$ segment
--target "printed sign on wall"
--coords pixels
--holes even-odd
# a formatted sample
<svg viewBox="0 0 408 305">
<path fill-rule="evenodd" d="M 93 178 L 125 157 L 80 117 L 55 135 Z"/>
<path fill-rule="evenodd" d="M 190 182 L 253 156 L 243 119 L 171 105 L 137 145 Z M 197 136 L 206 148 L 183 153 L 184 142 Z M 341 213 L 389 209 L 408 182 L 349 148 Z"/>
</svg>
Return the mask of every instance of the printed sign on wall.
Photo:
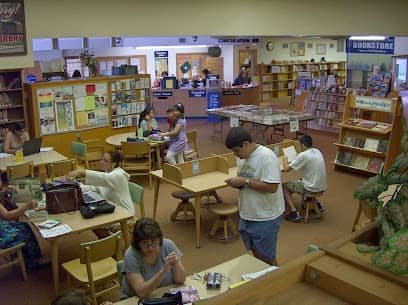
<svg viewBox="0 0 408 305">
<path fill-rule="evenodd" d="M 26 42 L 25 20 L 24 11 L 24 0 L 16 0 L 12 1 L 0 1 L 0 56 L 27 55 Z"/>
<path fill-rule="evenodd" d="M 386 37 L 386 40 L 351 40 L 347 39 L 346 43 L 346 47 L 347 53 L 358 53 L 381 54 L 394 54 L 394 37 Z"/>
</svg>

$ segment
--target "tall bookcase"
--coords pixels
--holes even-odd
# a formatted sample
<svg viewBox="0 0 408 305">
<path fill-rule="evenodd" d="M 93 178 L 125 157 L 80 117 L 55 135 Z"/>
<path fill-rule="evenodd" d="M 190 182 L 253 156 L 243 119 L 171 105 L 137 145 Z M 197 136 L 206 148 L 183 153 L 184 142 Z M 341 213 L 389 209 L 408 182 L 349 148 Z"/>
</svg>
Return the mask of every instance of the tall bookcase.
<svg viewBox="0 0 408 305">
<path fill-rule="evenodd" d="M 401 146 L 400 142 L 403 130 L 401 118 L 403 114 L 401 97 L 395 99 L 366 96 L 350 95 L 346 100 L 343 121 L 340 125 L 341 128 L 338 140 L 336 144 L 338 150 L 335 161 L 335 167 L 350 170 L 369 175 L 374 175 L 382 171 L 386 172 L 391 166 L 395 158 L 401 151 Z"/>
<path fill-rule="evenodd" d="M 327 83 L 319 85 L 322 87 L 330 87 L 334 85 L 336 86 L 345 87 L 346 75 L 346 63 L 343 61 L 334 61 L 330 62 L 325 62 L 313 63 L 309 62 L 301 63 L 293 63 L 293 70 L 297 72 L 311 72 L 311 79 L 325 79 Z"/>
<path fill-rule="evenodd" d="M 313 121 L 309 123 L 308 127 L 313 129 L 317 129 L 337 133 L 339 130 L 339 125 L 343 119 L 343 114 L 347 96 L 345 89 L 339 90 L 332 92 L 330 90 L 324 91 L 320 91 L 320 89 L 310 89 L 307 95 L 305 107 L 305 112 L 309 113 L 314 114 L 316 118 Z"/>
<path fill-rule="evenodd" d="M 293 70 L 293 64 L 260 64 L 258 68 L 260 78 L 261 86 L 261 95 L 262 101 L 269 101 L 277 98 L 284 97 L 292 97 L 294 92 L 294 87 L 293 85 L 296 79 L 296 74 Z"/>
<path fill-rule="evenodd" d="M 13 70 L 0 70 L 0 122 L 1 126 L 0 133 L 0 142 L 3 142 L 6 131 L 13 123 L 19 122 L 26 125 L 27 117 L 24 91 L 22 88 L 22 70 L 18 69 Z M 28 132 L 30 126 L 26 126 Z"/>
</svg>

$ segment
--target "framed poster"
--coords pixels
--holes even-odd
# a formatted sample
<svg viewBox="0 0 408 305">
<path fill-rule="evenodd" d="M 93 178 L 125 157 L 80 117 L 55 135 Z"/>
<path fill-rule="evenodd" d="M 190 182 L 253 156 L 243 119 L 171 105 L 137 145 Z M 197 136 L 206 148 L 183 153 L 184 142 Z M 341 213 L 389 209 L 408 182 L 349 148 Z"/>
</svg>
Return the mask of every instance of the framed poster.
<svg viewBox="0 0 408 305">
<path fill-rule="evenodd" d="M 305 54 L 305 42 L 292 42 L 290 45 L 290 54 L 292 57 L 299 56 L 304 56 Z"/>
<path fill-rule="evenodd" d="M 325 55 L 326 53 L 326 44 L 316 44 L 316 54 L 319 55 Z"/>
<path fill-rule="evenodd" d="M 0 0 L 0 56 L 6 56 L 25 55 L 27 54 L 26 39 L 25 20 L 24 9 L 24 0 L 8 0 L 6 1 Z"/>
<path fill-rule="evenodd" d="M 74 124 L 73 105 L 73 101 L 71 100 L 63 100 L 63 101 L 55 103 L 56 119 L 57 132 L 68 131 L 74 130 L 75 128 Z"/>
</svg>

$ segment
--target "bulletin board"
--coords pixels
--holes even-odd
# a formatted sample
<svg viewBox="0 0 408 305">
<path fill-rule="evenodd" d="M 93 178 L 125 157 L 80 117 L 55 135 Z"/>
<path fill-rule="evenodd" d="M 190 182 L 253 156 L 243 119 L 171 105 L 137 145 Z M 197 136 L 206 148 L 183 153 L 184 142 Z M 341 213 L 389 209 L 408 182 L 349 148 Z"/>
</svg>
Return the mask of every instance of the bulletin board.
<svg viewBox="0 0 408 305">
<path fill-rule="evenodd" d="M 110 126 L 107 95 L 107 86 L 106 82 L 90 82 L 90 83 L 66 85 L 56 87 L 38 88 L 36 92 L 38 104 L 39 118 L 39 129 L 41 135 L 45 135 L 91 128 Z"/>
<path fill-rule="evenodd" d="M 206 68 L 207 68 L 206 64 L 206 60 L 208 56 L 209 57 L 208 53 L 182 53 L 180 54 L 176 54 L 176 71 L 177 69 L 176 75 L 177 79 L 184 78 L 191 79 L 193 75 L 197 74 L 201 77 L 200 78 L 204 77 L 204 76 L 201 71 Z M 183 73 L 180 69 L 181 66 L 187 62 L 191 65 L 191 68 L 185 73 Z"/>
</svg>

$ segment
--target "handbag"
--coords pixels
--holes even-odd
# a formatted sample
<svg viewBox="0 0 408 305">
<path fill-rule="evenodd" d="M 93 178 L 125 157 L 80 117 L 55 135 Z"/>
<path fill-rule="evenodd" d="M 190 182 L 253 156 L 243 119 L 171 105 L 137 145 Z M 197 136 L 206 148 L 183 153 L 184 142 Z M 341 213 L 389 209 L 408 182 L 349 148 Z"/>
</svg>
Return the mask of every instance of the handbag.
<svg viewBox="0 0 408 305">
<path fill-rule="evenodd" d="M 53 184 L 49 184 L 44 187 L 46 194 L 46 208 L 49 214 L 55 214 L 69 212 L 79 210 L 84 203 L 81 189 L 79 184 L 75 182 L 63 182 L 65 183 Z"/>
<path fill-rule="evenodd" d="M 180 291 L 174 294 L 169 293 L 165 293 L 161 298 L 149 298 L 139 299 L 138 304 L 139 305 L 182 305 L 182 294 Z"/>
</svg>

